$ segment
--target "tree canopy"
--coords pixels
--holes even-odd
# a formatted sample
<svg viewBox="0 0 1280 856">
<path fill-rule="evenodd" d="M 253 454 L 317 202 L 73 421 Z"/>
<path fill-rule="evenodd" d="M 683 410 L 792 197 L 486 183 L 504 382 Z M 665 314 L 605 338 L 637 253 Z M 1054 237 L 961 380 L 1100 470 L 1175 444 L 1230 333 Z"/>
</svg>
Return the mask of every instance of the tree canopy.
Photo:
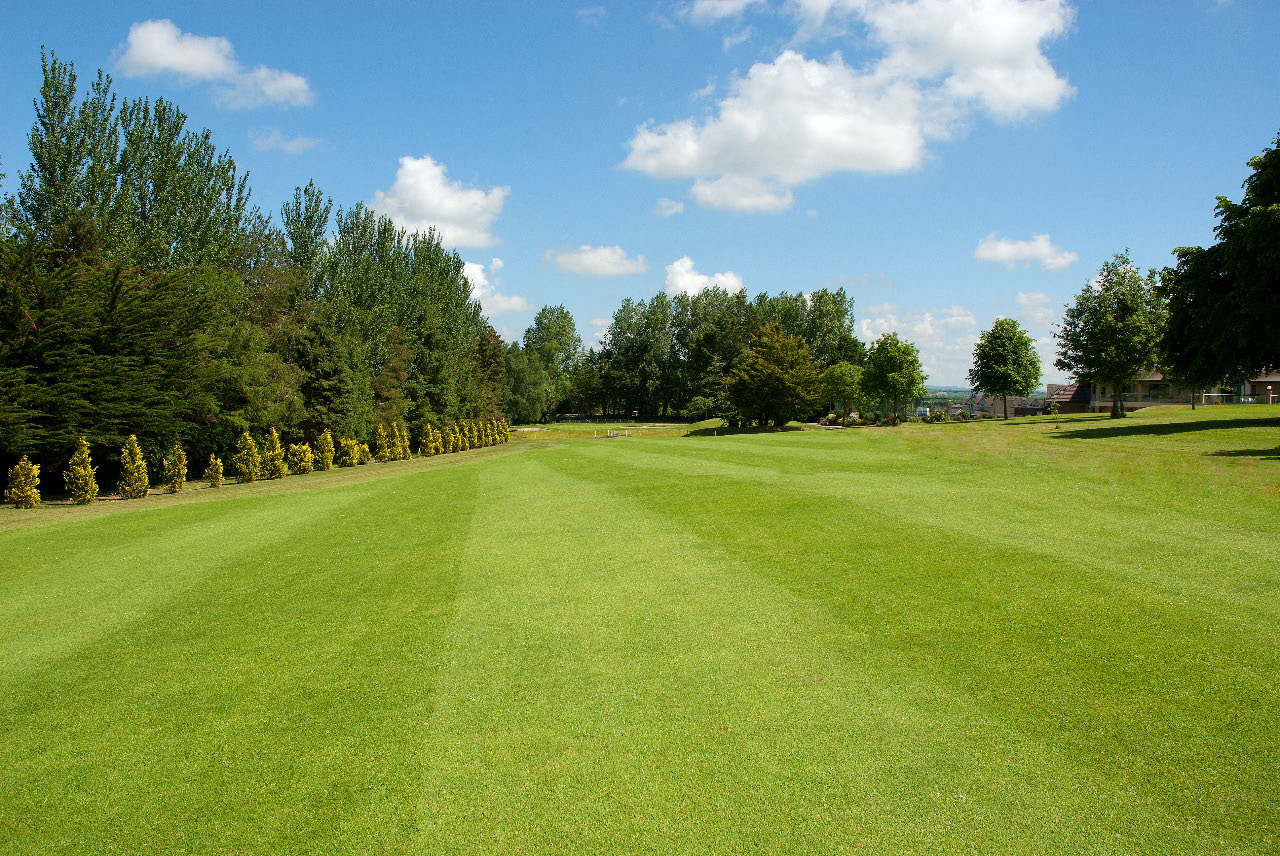
<svg viewBox="0 0 1280 856">
<path fill-rule="evenodd" d="M 1040 384 L 1041 369 L 1039 356 L 1034 347 L 1034 342 L 1016 320 L 1011 318 L 998 318 L 991 328 L 983 332 L 974 350 L 973 365 L 968 376 L 972 389 L 983 394 L 1004 397 L 1004 418 L 1008 418 L 1008 395 L 1027 396 Z"/>
<path fill-rule="evenodd" d="M 896 333 L 884 333 L 869 349 L 862 381 L 867 394 L 890 404 L 892 419 L 896 423 L 904 403 L 924 396 L 926 392 L 924 384 L 926 379 L 919 358 L 918 350 L 914 344 L 900 339 Z"/>
<path fill-rule="evenodd" d="M 787 334 L 778 323 L 770 321 L 762 327 L 757 338 L 738 362 L 729 379 L 729 394 L 731 402 L 744 420 L 762 425 L 785 426 L 788 422 L 809 414 L 817 404 L 820 391 L 820 376 L 818 367 L 805 341 L 800 337 Z"/>
</svg>

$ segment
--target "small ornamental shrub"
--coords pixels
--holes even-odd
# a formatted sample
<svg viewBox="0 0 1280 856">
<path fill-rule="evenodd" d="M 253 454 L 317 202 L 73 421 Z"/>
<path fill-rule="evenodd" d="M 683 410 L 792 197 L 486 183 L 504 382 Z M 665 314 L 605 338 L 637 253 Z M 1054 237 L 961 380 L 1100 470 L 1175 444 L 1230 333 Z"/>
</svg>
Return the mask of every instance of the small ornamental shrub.
<svg viewBox="0 0 1280 856">
<path fill-rule="evenodd" d="M 221 460 L 215 455 L 211 455 L 203 475 L 210 488 L 216 488 L 221 486 L 223 482 L 223 466 Z"/>
<path fill-rule="evenodd" d="M 185 454 L 180 445 L 175 443 L 171 455 L 163 459 L 163 476 L 167 493 L 176 493 L 182 490 L 185 485 L 187 469 L 187 460 Z"/>
<path fill-rule="evenodd" d="M 81 437 L 78 443 L 77 448 L 70 461 L 68 471 L 63 475 L 68 493 L 74 504 L 88 504 L 96 498 L 99 489 L 95 478 L 96 468 L 91 465 L 90 448 L 85 438 Z"/>
<path fill-rule="evenodd" d="M 283 478 L 287 472 L 284 451 L 281 445 L 276 429 L 271 427 L 264 444 L 262 457 L 261 476 L 266 479 L 274 479 Z"/>
<path fill-rule="evenodd" d="M 359 456 L 357 462 L 358 465 L 364 465 L 369 463 L 372 459 L 372 455 L 367 443 L 361 443 L 359 446 Z"/>
<path fill-rule="evenodd" d="M 290 471 L 297 474 L 306 474 L 311 472 L 314 467 L 313 454 L 309 444 L 290 444 L 288 448 L 288 463 Z"/>
<path fill-rule="evenodd" d="M 376 428 L 375 435 L 375 451 L 374 455 L 379 462 L 387 462 L 394 459 L 391 444 L 386 431 L 383 425 L 379 424 Z"/>
<path fill-rule="evenodd" d="M 39 466 L 31 463 L 25 454 L 17 464 L 8 471 L 7 489 L 5 495 L 5 501 L 11 503 L 17 508 L 32 508 L 40 503 L 39 482 Z"/>
<path fill-rule="evenodd" d="M 326 429 L 320 436 L 317 441 L 317 446 L 315 460 L 315 467 L 317 470 L 324 471 L 331 469 L 334 463 L 334 445 L 332 436 L 329 430 Z"/>
<path fill-rule="evenodd" d="M 241 483 L 253 482 L 259 477 L 260 459 L 256 443 L 246 430 L 238 440 L 236 451 L 233 460 L 236 470 L 237 480 Z"/>
<path fill-rule="evenodd" d="M 336 461 L 338 466 L 343 467 L 354 467 L 359 463 L 360 455 L 360 445 L 354 440 L 350 438 L 341 438 L 339 442 L 339 452 Z"/>
<path fill-rule="evenodd" d="M 119 495 L 125 499 L 145 497 L 149 490 L 149 480 L 145 461 L 135 435 L 130 435 L 121 452 L 122 475 L 118 489 Z"/>
<path fill-rule="evenodd" d="M 398 447 L 399 457 L 404 460 L 408 460 L 413 456 L 410 447 L 410 439 L 408 429 L 396 422 L 395 426 L 398 440 Z"/>
<path fill-rule="evenodd" d="M 468 448 L 474 449 L 479 447 L 479 434 L 477 424 L 473 421 L 467 422 L 467 430 Z"/>
</svg>

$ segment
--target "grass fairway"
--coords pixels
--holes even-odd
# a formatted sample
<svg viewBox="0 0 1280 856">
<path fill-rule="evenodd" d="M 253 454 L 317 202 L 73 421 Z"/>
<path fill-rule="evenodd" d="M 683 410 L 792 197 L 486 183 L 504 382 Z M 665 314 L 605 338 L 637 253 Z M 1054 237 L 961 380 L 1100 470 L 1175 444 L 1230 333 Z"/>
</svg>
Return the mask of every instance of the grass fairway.
<svg viewBox="0 0 1280 856">
<path fill-rule="evenodd" d="M 1277 853 L 1280 837 L 1280 407 L 1220 408 L 1198 411 L 1148 410 L 1118 424 L 1096 416 L 974 424 L 707 437 L 660 432 L 599 441 L 543 431 L 497 449 L 165 498 L 0 515 L 0 853 L 849 853 Z"/>
</svg>

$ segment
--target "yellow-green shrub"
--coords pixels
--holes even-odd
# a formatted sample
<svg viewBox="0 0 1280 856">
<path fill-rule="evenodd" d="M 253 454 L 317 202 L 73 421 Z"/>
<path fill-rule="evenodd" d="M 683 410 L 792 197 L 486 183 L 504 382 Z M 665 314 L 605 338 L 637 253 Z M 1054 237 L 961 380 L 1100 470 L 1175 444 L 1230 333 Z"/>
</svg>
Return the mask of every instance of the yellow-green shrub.
<svg viewBox="0 0 1280 856">
<path fill-rule="evenodd" d="M 360 455 L 360 445 L 353 439 L 344 437 L 339 440 L 339 452 L 336 461 L 337 465 L 341 467 L 354 467 L 359 463 Z"/>
<path fill-rule="evenodd" d="M 387 433 L 383 425 L 379 424 L 376 428 L 375 433 L 375 457 L 380 462 L 388 462 L 394 458 L 390 441 Z"/>
<path fill-rule="evenodd" d="M 367 443 L 361 443 L 359 446 L 359 454 L 357 464 L 361 465 L 368 464 L 372 459 L 372 455 Z"/>
<path fill-rule="evenodd" d="M 407 460 L 413 456 L 410 447 L 410 439 L 408 429 L 396 422 L 395 424 L 398 453 L 400 459 Z"/>
<path fill-rule="evenodd" d="M 203 475 L 205 479 L 208 483 L 209 487 L 216 488 L 221 486 L 223 482 L 223 466 L 221 460 L 215 455 L 211 455 Z"/>
<path fill-rule="evenodd" d="M 253 482 L 259 475 L 260 459 L 257 445 L 246 430 L 237 442 L 237 446 L 233 461 L 236 468 L 237 480 L 241 483 Z"/>
<path fill-rule="evenodd" d="M 39 504 L 41 500 L 39 490 L 39 466 L 31 463 L 25 454 L 17 464 L 9 469 L 5 499 L 17 508 L 31 508 Z"/>
<path fill-rule="evenodd" d="M 334 460 L 334 445 L 332 435 L 327 428 L 320 436 L 317 441 L 316 459 L 315 461 L 316 469 L 323 471 L 327 471 L 333 466 Z"/>
<path fill-rule="evenodd" d="M 131 434 L 121 452 L 122 475 L 118 489 L 119 495 L 125 499 L 145 497 L 149 490 L 149 480 L 145 460 L 139 446 L 136 436 Z"/>
<path fill-rule="evenodd" d="M 64 475 L 64 480 L 68 492 L 74 504 L 87 504 L 93 501 L 98 493 L 98 486 L 95 479 L 96 467 L 92 466 L 89 445 L 82 436 L 69 463 L 68 471 Z"/>
<path fill-rule="evenodd" d="M 299 474 L 306 474 L 311 472 L 314 467 L 313 454 L 309 444 L 290 444 L 288 448 L 288 463 L 290 471 Z"/>
<path fill-rule="evenodd" d="M 184 452 L 179 444 L 175 443 L 171 455 L 163 459 L 164 479 L 167 493 L 176 493 L 184 488 L 187 470 L 187 460 Z"/>
<path fill-rule="evenodd" d="M 284 451 L 281 445 L 276 429 L 272 427 L 267 436 L 263 448 L 261 474 L 264 479 L 276 479 L 284 477 L 287 472 Z"/>
</svg>

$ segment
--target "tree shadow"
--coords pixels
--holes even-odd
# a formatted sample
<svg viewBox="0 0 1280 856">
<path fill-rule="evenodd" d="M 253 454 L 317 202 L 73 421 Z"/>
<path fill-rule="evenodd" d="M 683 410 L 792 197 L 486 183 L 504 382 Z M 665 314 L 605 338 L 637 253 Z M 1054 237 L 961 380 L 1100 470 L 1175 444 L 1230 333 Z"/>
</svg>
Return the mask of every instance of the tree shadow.
<svg viewBox="0 0 1280 856">
<path fill-rule="evenodd" d="M 1242 418 L 1222 420 L 1211 420 L 1191 422 L 1126 424 L 1129 420 L 1116 420 L 1119 424 L 1108 423 L 1104 425 L 1077 428 L 1056 433 L 1052 435 L 1060 439 L 1096 439 L 1143 436 L 1165 436 L 1211 430 L 1242 428 L 1273 428 L 1280 429 L 1280 416 L 1269 418 Z"/>
<path fill-rule="evenodd" d="M 1220 450 L 1206 454 L 1214 456 L 1227 457 L 1256 457 L 1261 460 L 1272 461 L 1280 461 L 1280 446 L 1270 449 L 1252 449 Z"/>
</svg>

